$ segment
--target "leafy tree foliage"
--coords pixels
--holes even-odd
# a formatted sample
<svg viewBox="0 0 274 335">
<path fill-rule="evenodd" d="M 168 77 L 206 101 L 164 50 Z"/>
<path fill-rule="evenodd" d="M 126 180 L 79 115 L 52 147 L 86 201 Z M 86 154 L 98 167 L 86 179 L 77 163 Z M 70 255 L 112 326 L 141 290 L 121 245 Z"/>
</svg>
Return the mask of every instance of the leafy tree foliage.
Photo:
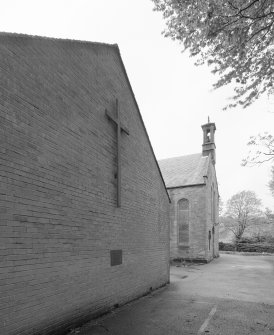
<svg viewBox="0 0 274 335">
<path fill-rule="evenodd" d="M 253 220 L 261 214 L 260 208 L 261 206 L 261 200 L 257 198 L 256 194 L 251 191 L 241 191 L 230 198 L 227 202 L 227 207 L 226 215 L 228 219 L 226 222 L 227 228 L 232 231 L 235 237 L 236 241 L 240 240 L 246 228 L 249 224 L 253 222 Z"/>
<path fill-rule="evenodd" d="M 234 101 L 226 107 L 234 107 L 240 104 L 244 107 L 248 106 L 264 93 L 273 94 L 274 90 L 273 84 L 274 78 L 274 49 L 273 45 L 274 27 L 274 0 L 232 0 L 228 1 L 220 0 L 152 0 L 155 4 L 155 10 L 162 12 L 167 25 L 165 36 L 179 41 L 184 45 L 184 49 L 188 49 L 191 56 L 198 56 L 197 64 L 207 63 L 213 66 L 212 72 L 219 74 L 219 78 L 213 87 L 218 88 L 233 82 L 235 86 Z"/>
</svg>

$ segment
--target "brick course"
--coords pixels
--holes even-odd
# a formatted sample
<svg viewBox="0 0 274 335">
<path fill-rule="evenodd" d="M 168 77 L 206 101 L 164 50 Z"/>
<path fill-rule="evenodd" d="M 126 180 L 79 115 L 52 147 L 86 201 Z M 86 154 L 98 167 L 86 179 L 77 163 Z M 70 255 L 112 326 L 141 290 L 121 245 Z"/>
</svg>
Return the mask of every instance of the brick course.
<svg viewBox="0 0 274 335">
<path fill-rule="evenodd" d="M 75 41 L 58 40 L 1 33 L 0 38 L 0 144 L 0 260 L 1 334 L 6 335 L 46 334 L 60 328 L 64 329 L 84 321 L 118 303 L 124 303 L 168 282 L 169 278 L 169 231 L 168 222 L 169 200 L 148 138 L 120 58 L 117 46 Z M 130 131 L 130 136 L 122 134 L 122 208 L 116 208 L 116 134 L 114 126 L 105 116 L 105 107 L 113 113 L 116 96 L 119 100 L 121 119 Z M 123 260 L 121 265 L 110 267 L 110 250 L 123 250 Z"/>
</svg>

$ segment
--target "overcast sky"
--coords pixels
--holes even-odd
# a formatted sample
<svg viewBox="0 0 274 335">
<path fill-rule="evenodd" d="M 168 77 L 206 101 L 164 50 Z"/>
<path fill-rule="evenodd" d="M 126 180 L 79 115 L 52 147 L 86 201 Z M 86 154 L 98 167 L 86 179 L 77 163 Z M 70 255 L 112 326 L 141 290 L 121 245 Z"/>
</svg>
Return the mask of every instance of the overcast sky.
<svg viewBox="0 0 274 335">
<path fill-rule="evenodd" d="M 216 79 L 207 67 L 196 67 L 192 58 L 186 53 L 182 54 L 180 45 L 162 36 L 161 32 L 164 28 L 164 22 L 160 13 L 153 12 L 153 3 L 149 0 L 4 0 L 0 0 L 0 30 L 10 32 L 111 43 L 118 43 L 125 66 L 157 158 L 159 159 L 200 152 L 202 148 L 202 134 L 201 125 L 207 122 L 207 117 L 216 124 L 216 152 L 217 162 L 216 166 L 220 195 L 224 201 L 237 192 L 243 190 L 253 190 L 263 200 L 263 204 L 274 210 L 274 200 L 267 187 L 270 176 L 270 164 L 251 168 L 239 166 L 248 151 L 246 144 L 250 136 L 267 131 L 273 134 L 274 122 L 274 103 L 266 98 L 257 102 L 247 109 L 239 108 L 224 112 L 222 108 L 231 94 L 231 88 L 223 88 L 212 92 L 212 84 Z"/>
</svg>

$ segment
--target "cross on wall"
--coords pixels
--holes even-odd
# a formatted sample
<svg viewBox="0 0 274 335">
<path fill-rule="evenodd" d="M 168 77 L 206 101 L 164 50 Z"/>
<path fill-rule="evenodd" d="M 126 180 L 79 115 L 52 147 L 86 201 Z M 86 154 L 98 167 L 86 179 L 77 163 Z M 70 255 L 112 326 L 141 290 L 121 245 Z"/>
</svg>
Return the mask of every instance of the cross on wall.
<svg viewBox="0 0 274 335">
<path fill-rule="evenodd" d="M 121 133 L 124 132 L 128 135 L 129 135 L 129 131 L 128 130 L 121 122 L 120 118 L 119 103 L 117 98 L 116 100 L 115 107 L 116 117 L 111 115 L 107 109 L 105 111 L 107 118 L 115 124 L 117 140 L 117 169 L 117 207 L 121 207 Z"/>
</svg>

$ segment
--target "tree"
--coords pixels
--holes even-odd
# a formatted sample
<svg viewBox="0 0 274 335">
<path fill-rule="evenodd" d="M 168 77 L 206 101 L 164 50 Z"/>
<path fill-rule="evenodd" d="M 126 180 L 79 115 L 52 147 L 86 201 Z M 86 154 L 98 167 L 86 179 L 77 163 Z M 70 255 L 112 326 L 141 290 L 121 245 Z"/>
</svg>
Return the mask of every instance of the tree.
<svg viewBox="0 0 274 335">
<path fill-rule="evenodd" d="M 258 217 L 261 213 L 260 209 L 261 205 L 261 200 L 257 198 L 256 194 L 251 191 L 241 191 L 230 198 L 227 202 L 226 209 L 227 207 L 226 216 L 230 219 L 226 221 L 227 228 L 232 231 L 235 237 L 236 241 L 240 240 L 247 226 L 253 222 L 254 218 Z"/>
<path fill-rule="evenodd" d="M 256 136 L 251 136 L 248 143 L 247 144 L 250 148 L 249 154 L 248 155 L 242 162 L 242 166 L 249 165 L 254 165 L 272 161 L 274 162 L 274 136 L 266 132 L 263 134 L 259 134 Z"/>
<path fill-rule="evenodd" d="M 252 166 L 263 163 L 268 162 L 274 162 L 274 136 L 268 133 L 260 134 L 256 136 L 251 136 L 247 144 L 250 148 L 248 156 L 242 161 L 242 165 L 245 166 L 247 165 Z M 272 166 L 271 173 L 271 178 L 268 186 L 274 197 L 274 166 Z"/>
<path fill-rule="evenodd" d="M 264 214 L 266 218 L 266 222 L 269 223 L 273 221 L 274 223 L 274 214 L 271 209 L 270 209 L 267 207 L 266 206 L 264 213 Z"/>
<path fill-rule="evenodd" d="M 212 72 L 220 75 L 213 88 L 218 88 L 233 82 L 235 93 L 233 97 L 234 101 L 225 108 L 240 105 L 247 107 L 264 93 L 274 94 L 274 50 L 273 46 L 274 24 L 274 0 L 232 0 L 228 1 L 220 0 L 152 0 L 155 5 L 154 10 L 163 12 L 163 16 L 166 21 L 167 28 L 163 35 L 179 41 L 184 45 L 184 50 L 189 50 L 191 56 L 198 56 L 197 65 L 207 63 L 213 67 Z"/>
<path fill-rule="evenodd" d="M 272 193 L 272 194 L 274 198 L 274 166 L 272 166 L 271 173 L 271 178 L 269 184 L 268 183 L 269 188 Z"/>
<path fill-rule="evenodd" d="M 218 205 L 219 209 L 219 217 L 223 215 L 222 214 L 224 210 L 224 203 L 221 197 L 219 197 L 219 207 Z"/>
</svg>

